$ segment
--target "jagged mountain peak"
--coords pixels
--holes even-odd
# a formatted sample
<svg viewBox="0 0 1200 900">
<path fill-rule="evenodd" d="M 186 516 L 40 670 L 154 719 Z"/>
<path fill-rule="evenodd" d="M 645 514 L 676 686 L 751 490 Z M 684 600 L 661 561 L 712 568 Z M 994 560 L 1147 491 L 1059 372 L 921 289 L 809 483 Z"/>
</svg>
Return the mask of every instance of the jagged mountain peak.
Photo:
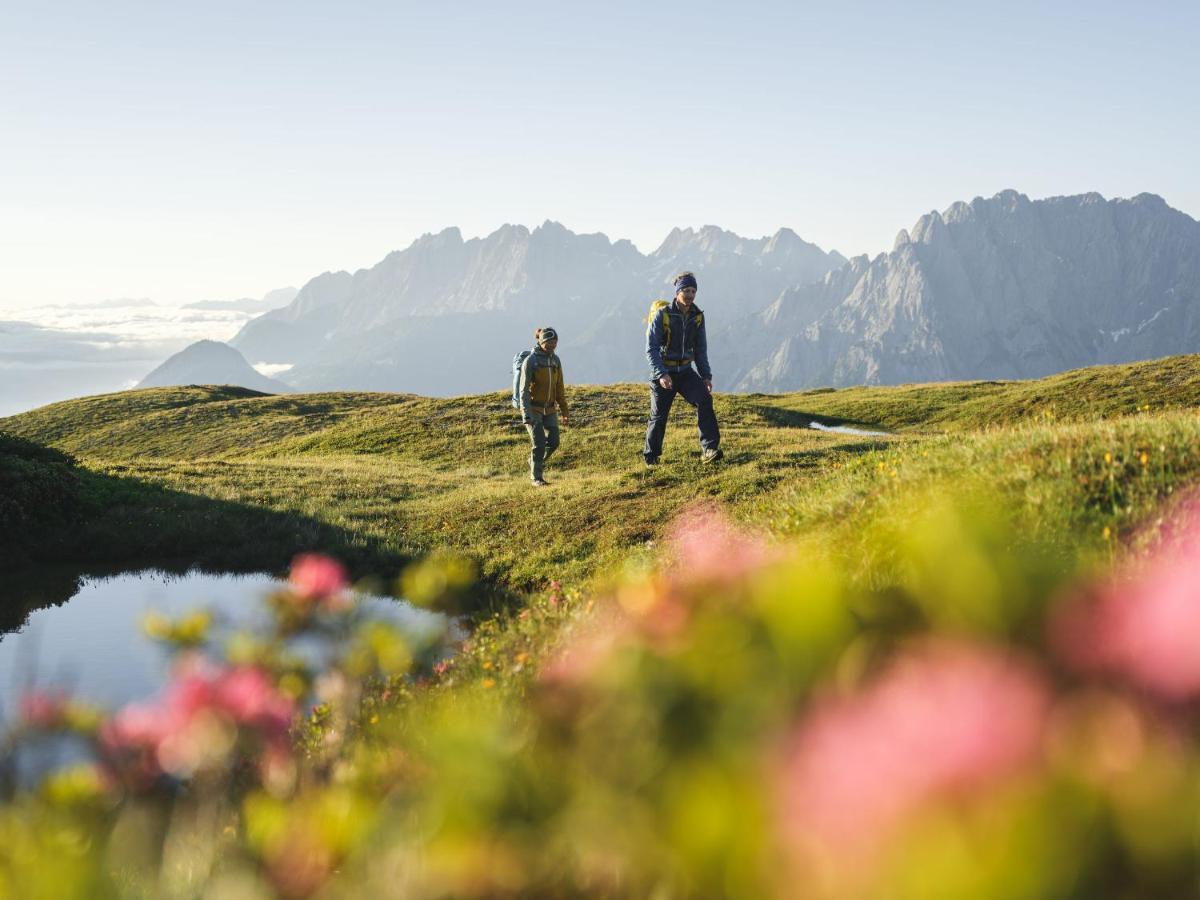
<svg viewBox="0 0 1200 900">
<path fill-rule="evenodd" d="M 428 232 L 423 234 L 412 243 L 411 247 L 421 246 L 453 244 L 463 244 L 463 238 L 460 228 L 456 226 L 449 226 L 436 233 Z M 404 251 L 393 251 L 399 253 Z"/>
<path fill-rule="evenodd" d="M 1030 204 L 1031 202 L 1028 196 L 1014 189 L 1004 189 L 993 196 L 992 200 L 1009 209 L 1014 209 L 1022 205 Z"/>
<path fill-rule="evenodd" d="M 942 217 L 946 224 L 951 225 L 957 225 L 965 222 L 971 219 L 974 214 L 974 210 L 971 205 L 963 201 L 956 201 L 942 213 Z"/>
<path fill-rule="evenodd" d="M 929 244 L 938 238 L 945 230 L 945 221 L 940 213 L 934 210 L 919 219 L 910 232 L 910 242 L 914 244 Z"/>
<path fill-rule="evenodd" d="M 1157 194 L 1148 192 L 1144 192 L 1136 195 L 1128 201 L 1129 203 L 1142 206 L 1153 209 L 1165 210 L 1170 208 L 1165 199 Z"/>
</svg>

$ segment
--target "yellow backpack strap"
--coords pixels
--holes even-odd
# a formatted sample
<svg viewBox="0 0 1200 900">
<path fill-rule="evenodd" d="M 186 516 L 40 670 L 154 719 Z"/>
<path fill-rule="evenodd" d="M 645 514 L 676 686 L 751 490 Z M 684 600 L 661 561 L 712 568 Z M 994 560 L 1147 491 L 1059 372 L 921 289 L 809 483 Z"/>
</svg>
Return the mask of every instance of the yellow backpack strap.
<svg viewBox="0 0 1200 900">
<path fill-rule="evenodd" d="M 652 325 L 656 316 L 659 316 L 663 327 L 664 335 L 664 345 L 669 345 L 670 341 L 670 318 L 669 314 L 670 302 L 662 299 L 659 299 L 651 302 L 650 311 L 646 319 L 647 325 Z"/>
</svg>

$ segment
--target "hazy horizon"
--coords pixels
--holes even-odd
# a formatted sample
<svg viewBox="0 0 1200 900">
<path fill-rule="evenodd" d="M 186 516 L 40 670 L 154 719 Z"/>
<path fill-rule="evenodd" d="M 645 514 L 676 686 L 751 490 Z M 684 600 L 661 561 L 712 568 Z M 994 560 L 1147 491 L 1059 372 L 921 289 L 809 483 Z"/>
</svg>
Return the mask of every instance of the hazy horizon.
<svg viewBox="0 0 1200 900">
<path fill-rule="evenodd" d="M 168 7 L 146 2 L 101 9 L 82 2 L 0 10 L 0 116 L 7 137 L 0 149 L 0 306 L 9 310 L 132 296 L 172 304 L 255 295 L 332 270 L 366 268 L 425 233 L 456 225 L 466 237 L 484 236 L 506 222 L 533 226 L 550 218 L 579 233 L 601 232 L 651 251 L 672 228 L 713 224 L 751 238 L 789 227 L 806 240 L 849 256 L 889 249 L 896 233 L 930 210 L 1012 187 L 1035 198 L 1098 191 L 1108 198 L 1155 192 L 1188 215 L 1200 214 L 1200 177 L 1191 161 L 1200 126 L 1189 113 L 1200 101 L 1200 62 L 1193 48 L 1200 8 L 1175 2 L 1137 10 L 1106 1 L 1073 11 L 1029 3 L 806 6 L 764 1 L 730 9 L 716 3 L 614 4 L 593 12 L 540 2 L 499 7 L 469 4 L 455 13 L 366 1 L 332 8 L 312 3 Z"/>
</svg>

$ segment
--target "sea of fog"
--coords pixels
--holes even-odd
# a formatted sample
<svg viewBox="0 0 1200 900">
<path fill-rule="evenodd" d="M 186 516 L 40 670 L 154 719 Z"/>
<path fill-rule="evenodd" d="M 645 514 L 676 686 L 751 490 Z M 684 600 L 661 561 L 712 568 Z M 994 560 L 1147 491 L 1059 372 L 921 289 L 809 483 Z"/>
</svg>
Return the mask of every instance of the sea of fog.
<svg viewBox="0 0 1200 900">
<path fill-rule="evenodd" d="M 233 337 L 246 321 L 261 313 L 230 309 L 197 309 L 133 299 L 105 301 L 93 304 L 8 308 L 0 306 L 0 416 L 10 415 L 63 399 L 111 392 L 132 387 L 167 358 L 195 341 L 206 339 L 226 341 Z"/>
</svg>

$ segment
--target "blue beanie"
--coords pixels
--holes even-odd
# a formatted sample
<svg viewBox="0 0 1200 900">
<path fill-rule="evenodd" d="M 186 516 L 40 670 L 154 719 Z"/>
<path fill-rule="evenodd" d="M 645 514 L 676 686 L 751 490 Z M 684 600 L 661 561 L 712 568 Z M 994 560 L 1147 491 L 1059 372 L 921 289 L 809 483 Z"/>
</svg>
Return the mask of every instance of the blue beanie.
<svg viewBox="0 0 1200 900">
<path fill-rule="evenodd" d="M 689 273 L 684 273 L 678 277 L 674 283 L 676 293 L 686 288 L 698 288 L 697 280 L 693 274 Z"/>
</svg>

